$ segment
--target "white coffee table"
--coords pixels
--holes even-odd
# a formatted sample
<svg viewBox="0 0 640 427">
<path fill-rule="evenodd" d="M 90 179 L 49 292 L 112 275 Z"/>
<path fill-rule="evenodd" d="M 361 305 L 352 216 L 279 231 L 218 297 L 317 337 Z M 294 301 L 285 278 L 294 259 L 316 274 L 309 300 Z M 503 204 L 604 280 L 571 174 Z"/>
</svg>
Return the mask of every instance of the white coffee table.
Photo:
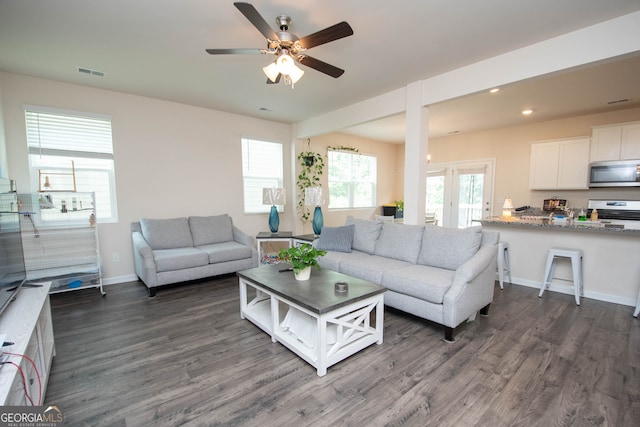
<svg viewBox="0 0 640 427">
<path fill-rule="evenodd" d="M 273 342 L 279 342 L 317 369 L 317 376 L 325 376 L 328 367 L 375 343 L 383 344 L 384 294 L 385 288 L 376 284 L 328 270 L 313 270 L 309 281 L 296 281 L 291 270 L 282 272 L 289 264 L 279 264 L 239 271 L 240 309 L 241 318 L 249 320 L 270 335 Z M 348 292 L 335 292 L 335 282 L 348 283 Z"/>
</svg>

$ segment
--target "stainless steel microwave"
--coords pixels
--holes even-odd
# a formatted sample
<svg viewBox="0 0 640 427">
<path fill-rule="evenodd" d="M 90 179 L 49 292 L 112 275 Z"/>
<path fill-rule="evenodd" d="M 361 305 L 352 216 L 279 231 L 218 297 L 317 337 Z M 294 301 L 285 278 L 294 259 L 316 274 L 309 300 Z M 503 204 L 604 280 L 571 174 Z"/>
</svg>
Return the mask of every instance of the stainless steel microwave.
<svg viewBox="0 0 640 427">
<path fill-rule="evenodd" d="M 640 186 L 640 160 L 623 160 L 619 161 L 603 161 L 591 163 L 589 167 L 589 187 L 623 187 Z"/>
</svg>

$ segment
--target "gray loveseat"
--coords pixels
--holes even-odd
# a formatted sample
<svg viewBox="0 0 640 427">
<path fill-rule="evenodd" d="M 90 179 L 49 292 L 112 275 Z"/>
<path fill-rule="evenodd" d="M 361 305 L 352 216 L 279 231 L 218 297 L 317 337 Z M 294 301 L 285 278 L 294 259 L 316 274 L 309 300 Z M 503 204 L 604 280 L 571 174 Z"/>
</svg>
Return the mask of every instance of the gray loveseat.
<svg viewBox="0 0 640 427">
<path fill-rule="evenodd" d="M 321 267 L 373 282 L 388 288 L 383 298 L 386 305 L 444 325 L 446 341 L 454 341 L 454 328 L 469 318 L 474 318 L 478 311 L 486 315 L 493 298 L 499 236 L 499 232 L 483 231 L 480 226 L 463 229 L 445 228 L 433 225 L 406 225 L 389 222 L 363 220 L 349 217 L 344 227 L 324 227 L 320 238 L 314 241 L 315 246 L 329 252 L 318 260 Z"/>
<path fill-rule="evenodd" d="M 164 285 L 235 272 L 258 266 L 258 256 L 253 244 L 254 238 L 246 234 L 233 225 L 231 217 L 225 214 L 215 216 L 162 219 L 143 218 L 139 221 L 131 224 L 135 271 L 140 280 L 147 286 L 150 296 L 155 296 L 157 287 Z"/>
</svg>

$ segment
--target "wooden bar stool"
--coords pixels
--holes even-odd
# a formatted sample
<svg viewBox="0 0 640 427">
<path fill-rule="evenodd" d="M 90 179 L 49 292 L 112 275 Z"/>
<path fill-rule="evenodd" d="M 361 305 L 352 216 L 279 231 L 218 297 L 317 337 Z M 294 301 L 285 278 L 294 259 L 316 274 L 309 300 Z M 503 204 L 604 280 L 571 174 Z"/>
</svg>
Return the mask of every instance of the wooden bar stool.
<svg viewBox="0 0 640 427">
<path fill-rule="evenodd" d="M 498 251 L 498 264 L 499 284 L 501 289 L 504 289 L 503 285 L 504 279 L 504 272 L 506 271 L 508 274 L 509 283 L 512 283 L 510 268 L 509 243 L 507 242 L 500 241 Z"/>
<path fill-rule="evenodd" d="M 541 298 L 545 289 L 548 289 L 554 278 L 556 266 L 556 258 L 569 258 L 572 265 L 572 276 L 576 304 L 580 306 L 580 296 L 583 296 L 583 266 L 582 262 L 583 256 L 583 251 L 579 249 L 562 248 L 554 247 L 548 250 L 544 279 L 539 294 Z"/>
</svg>

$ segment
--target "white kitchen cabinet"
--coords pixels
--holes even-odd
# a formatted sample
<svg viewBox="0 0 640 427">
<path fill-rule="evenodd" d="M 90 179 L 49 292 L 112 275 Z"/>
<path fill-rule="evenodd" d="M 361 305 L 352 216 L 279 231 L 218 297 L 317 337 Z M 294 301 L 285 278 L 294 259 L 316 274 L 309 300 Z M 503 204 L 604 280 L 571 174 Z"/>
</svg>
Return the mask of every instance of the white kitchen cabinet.
<svg viewBox="0 0 640 427">
<path fill-rule="evenodd" d="M 592 162 L 596 161 L 619 160 L 640 159 L 640 122 L 630 122 L 628 123 L 594 127 L 592 130 L 592 138 L 590 160 Z"/>
<path fill-rule="evenodd" d="M 630 124 L 622 126 L 620 156 L 621 160 L 634 159 L 640 159 L 640 122 L 638 123 Z"/>
<path fill-rule="evenodd" d="M 529 188 L 535 190 L 558 189 L 588 189 L 588 172 L 590 141 L 589 137 L 574 138 L 541 142 L 531 144 L 530 175 Z"/>
</svg>

